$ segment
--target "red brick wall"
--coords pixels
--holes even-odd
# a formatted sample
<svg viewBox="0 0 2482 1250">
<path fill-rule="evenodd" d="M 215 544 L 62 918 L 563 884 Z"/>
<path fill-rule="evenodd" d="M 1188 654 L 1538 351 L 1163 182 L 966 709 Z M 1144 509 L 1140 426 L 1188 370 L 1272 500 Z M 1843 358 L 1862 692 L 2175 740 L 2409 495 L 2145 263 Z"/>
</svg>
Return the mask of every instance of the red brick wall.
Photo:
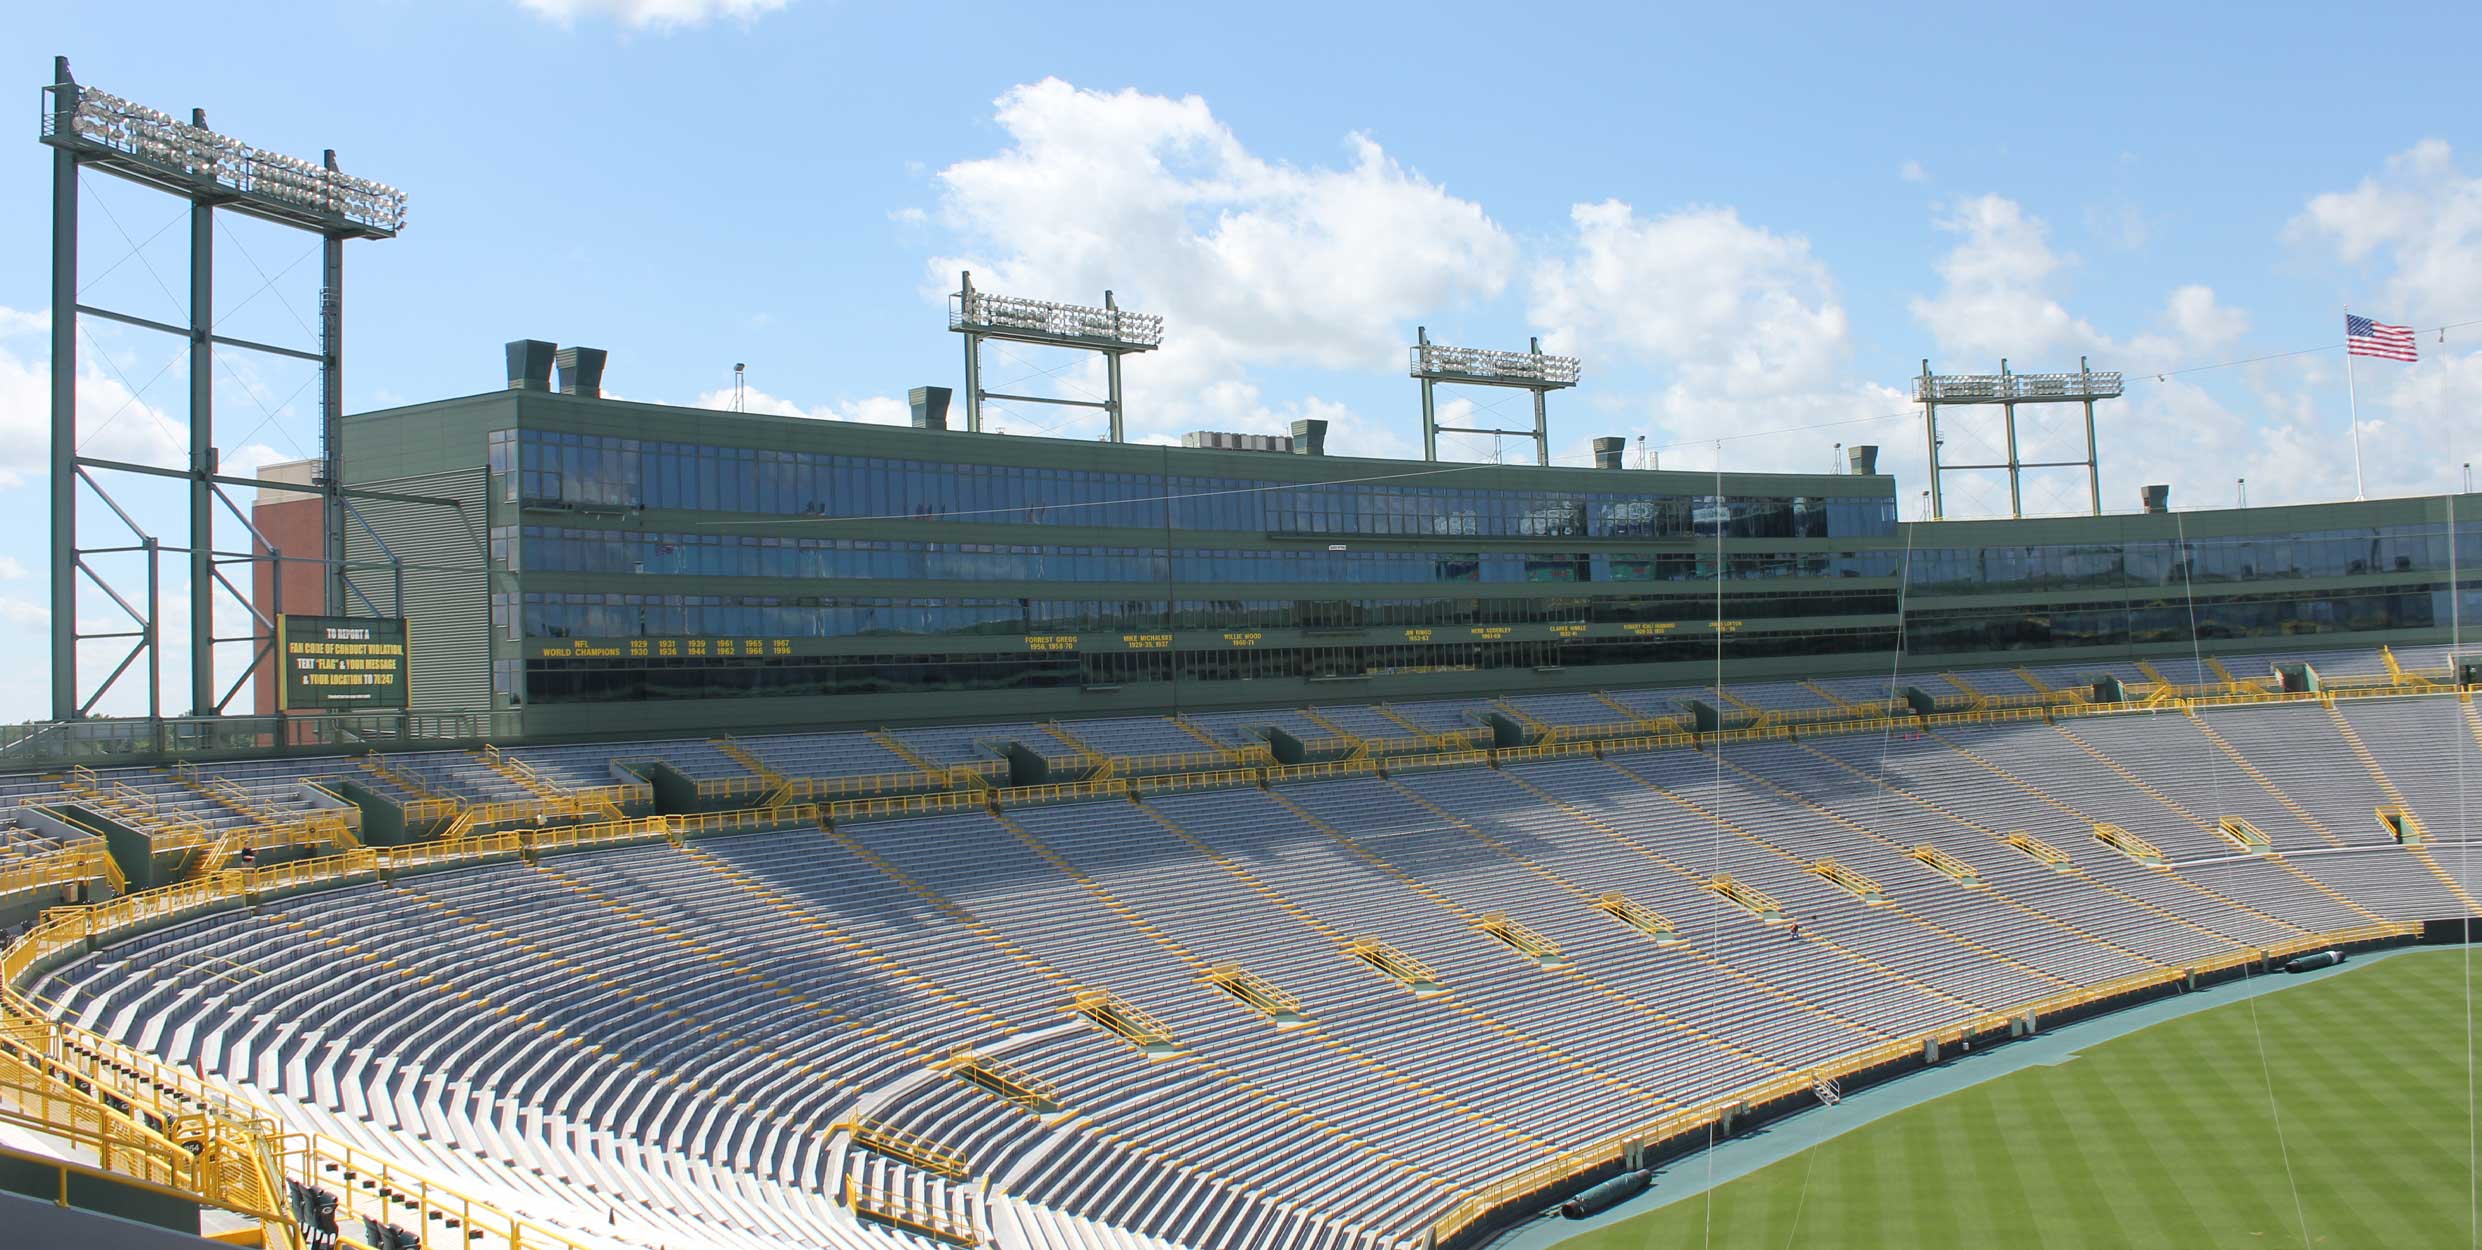
<svg viewBox="0 0 2482 1250">
<path fill-rule="evenodd" d="M 322 501 L 312 495 L 253 504 L 252 525 L 285 556 L 281 569 L 283 610 L 287 613 L 316 615 L 325 613 L 326 571 L 319 561 L 323 554 Z M 262 558 L 252 565 L 251 599 L 259 614 L 271 620 L 276 616 L 276 588 L 278 573 L 263 544 L 253 543 L 254 554 Z M 278 708 L 273 655 L 258 664 L 252 676 L 256 714 L 274 715 Z M 269 630 L 253 623 L 259 646 L 265 646 Z"/>
</svg>

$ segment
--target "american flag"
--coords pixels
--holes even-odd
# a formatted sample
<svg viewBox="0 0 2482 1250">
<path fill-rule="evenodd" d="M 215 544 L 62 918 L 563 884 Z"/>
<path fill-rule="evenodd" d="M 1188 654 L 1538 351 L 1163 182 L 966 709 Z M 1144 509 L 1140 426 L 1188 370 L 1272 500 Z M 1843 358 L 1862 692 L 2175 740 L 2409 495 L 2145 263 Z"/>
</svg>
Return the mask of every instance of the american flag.
<svg viewBox="0 0 2482 1250">
<path fill-rule="evenodd" d="M 2415 362 L 2417 358 L 2414 331 L 2409 327 L 2380 324 L 2367 317 L 2346 314 L 2348 354 L 2376 357 L 2402 362 Z"/>
</svg>

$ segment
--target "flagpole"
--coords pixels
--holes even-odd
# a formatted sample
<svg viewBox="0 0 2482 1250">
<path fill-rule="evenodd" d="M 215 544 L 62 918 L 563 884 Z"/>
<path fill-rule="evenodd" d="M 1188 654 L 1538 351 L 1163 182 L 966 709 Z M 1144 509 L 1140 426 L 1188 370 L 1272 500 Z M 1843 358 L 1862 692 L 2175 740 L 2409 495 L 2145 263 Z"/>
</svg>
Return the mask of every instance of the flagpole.
<svg viewBox="0 0 2482 1250">
<path fill-rule="evenodd" d="M 2357 395 L 2354 382 L 2349 323 L 2348 319 L 2348 331 L 2346 364 L 2349 412 L 2354 461 L 2356 493 L 2354 497 L 2357 502 L 2366 498 L 2364 483 L 2361 444 L 2358 427 Z M 2345 310 L 2349 320 L 2349 305 Z"/>
</svg>

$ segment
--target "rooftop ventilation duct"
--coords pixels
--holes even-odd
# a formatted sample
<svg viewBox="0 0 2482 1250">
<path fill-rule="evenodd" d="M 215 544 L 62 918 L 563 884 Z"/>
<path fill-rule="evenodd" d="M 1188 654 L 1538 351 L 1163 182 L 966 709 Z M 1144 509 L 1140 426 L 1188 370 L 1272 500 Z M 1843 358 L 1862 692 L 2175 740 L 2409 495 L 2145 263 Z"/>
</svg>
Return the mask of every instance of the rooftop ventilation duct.
<svg viewBox="0 0 2482 1250">
<path fill-rule="evenodd" d="M 1617 470 L 1625 468 L 1625 458 L 1627 442 L 1624 437 L 1597 437 L 1592 442 L 1594 464 L 1597 469 Z"/>
<path fill-rule="evenodd" d="M 1877 463 L 1879 447 L 1875 445 L 1855 445 L 1847 449 L 1848 464 L 1851 475 L 1858 476 L 1875 476 L 1878 472 Z"/>
<path fill-rule="evenodd" d="M 1287 453 L 1294 450 L 1294 441 L 1290 436 L 1252 433 L 1207 431 L 1192 431 L 1182 435 L 1181 446 L 1186 448 L 1271 453 Z"/>
<path fill-rule="evenodd" d="M 606 350 L 583 347 L 571 347 L 558 350 L 555 358 L 559 373 L 559 391 L 564 394 L 599 399 L 601 381 L 607 358 Z"/>
<path fill-rule="evenodd" d="M 551 377 L 556 349 L 555 343 L 540 340 L 523 339 L 507 342 L 506 349 L 508 387 L 513 390 L 547 391 L 551 389 Z"/>
<path fill-rule="evenodd" d="M 921 386 L 909 389 L 909 399 L 912 428 L 943 430 L 947 429 L 947 415 L 953 392 L 952 388 L 935 386 Z"/>
<path fill-rule="evenodd" d="M 2168 511 L 2168 502 L 2169 488 L 2168 484 L 2151 484 L 2140 487 L 2144 510 L 2149 513 L 2163 513 Z"/>
<path fill-rule="evenodd" d="M 1295 454 L 1314 456 L 1324 456 L 1324 441 L 1329 422 L 1323 419 L 1298 419 L 1291 423 L 1291 451 Z"/>
</svg>

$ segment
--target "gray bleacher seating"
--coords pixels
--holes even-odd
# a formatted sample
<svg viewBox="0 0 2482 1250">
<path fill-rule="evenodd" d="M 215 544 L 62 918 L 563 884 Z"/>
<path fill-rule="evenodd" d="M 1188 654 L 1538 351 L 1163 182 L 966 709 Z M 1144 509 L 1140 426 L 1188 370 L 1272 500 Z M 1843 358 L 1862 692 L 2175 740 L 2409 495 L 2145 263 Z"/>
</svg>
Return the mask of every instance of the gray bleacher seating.
<svg viewBox="0 0 2482 1250">
<path fill-rule="evenodd" d="M 620 1228 L 630 1243 L 863 1248 L 913 1244 L 832 1200 L 852 1180 L 972 1219 L 1006 1250 L 1402 1249 L 1462 1197 L 1559 1152 L 1602 1143 L 1689 1106 L 2084 989 L 2297 946 L 2369 924 L 2462 917 L 2482 874 L 2466 822 L 2482 805 L 2481 723 L 2454 697 L 2351 699 L 1922 726 L 1903 720 L 1842 732 L 1072 802 L 868 819 L 415 873 L 180 920 L 82 954 L 30 986 L 83 1025 L 240 1082 L 293 1125 L 329 1133 L 574 1229 Z M 715 743 L 686 741 L 530 749 L 519 756 L 561 785 L 608 775 L 611 759 L 666 759 L 693 776 L 748 774 Z M 786 775 L 832 776 L 911 766 L 868 734 L 822 732 L 736 742 Z M 989 759 L 993 741 L 1078 758 L 1040 725 L 894 730 L 934 764 Z M 959 1182 L 857 1146 L 835 1126 L 858 1117 L 965 1150 L 972 1175 Z M 965 1048 L 1056 1086 L 1065 1117 L 1002 1101 L 943 1067 Z M 358 778 L 341 758 L 212 767 L 259 803 L 301 802 L 303 777 Z M 1109 994 L 1159 1022 L 1185 1061 L 1161 1063 L 1074 1010 L 1081 994 Z M 1204 743 L 1166 718 L 1113 718 L 1063 726 L 1100 753 Z M 465 796 L 516 784 L 472 755 L 391 755 L 391 769 Z M 1630 722 L 1597 697 L 1525 695 L 1507 701 L 1537 721 L 1599 731 Z M 250 819 L 161 769 L 101 773 L 203 819 Z M 1312 1027 L 1284 1030 L 1211 982 L 1236 968 L 1295 998 Z M 1226 712 L 1191 722 L 1227 743 L 1257 723 L 1319 728 L 1300 713 Z M 2430 830 L 2431 847 L 2402 848 L 2371 814 L 2400 796 Z M 1479 727 L 1480 701 L 1392 708 L 1435 731 Z M 1679 941 L 1662 944 L 1597 905 L 1614 893 L 1669 920 Z M 1779 681 L 1738 687 L 1783 710 L 1834 706 L 1816 688 Z M 1366 737 L 1407 737 L 1403 724 L 1366 706 L 1316 713 Z M 2098 821 L 2147 839 L 2171 862 L 2144 866 L 2094 840 Z M 1351 952 L 1373 941 L 1428 971 L 1415 987 Z M 2282 855 L 2248 855 L 2218 831 L 2224 817 L 2247 819 Z M 0 806 L 56 792 L 53 779 L 0 779 Z M 1781 909 L 1761 916 L 1712 888 L 1725 875 Z M 2068 855 L 2057 872 L 2007 840 L 2020 830 Z M 1885 697 L 1884 677 L 1820 685 L 1854 702 Z M 1680 691 L 1613 693 L 1634 708 Z"/>
<path fill-rule="evenodd" d="M 1218 750 L 1166 717 L 1148 716 L 1081 720 L 1062 723 L 1058 728 L 1105 757 L 1193 756 Z"/>
</svg>

